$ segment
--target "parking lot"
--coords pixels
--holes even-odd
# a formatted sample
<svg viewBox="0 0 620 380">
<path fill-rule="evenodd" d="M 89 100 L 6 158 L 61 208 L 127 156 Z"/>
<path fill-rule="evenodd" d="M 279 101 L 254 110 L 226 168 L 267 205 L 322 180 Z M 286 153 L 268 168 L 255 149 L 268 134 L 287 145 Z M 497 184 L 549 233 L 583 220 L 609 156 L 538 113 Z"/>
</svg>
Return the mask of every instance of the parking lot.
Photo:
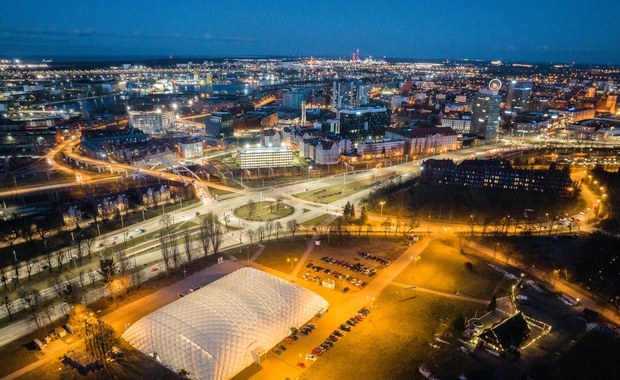
<svg viewBox="0 0 620 380">
<path fill-rule="evenodd" d="M 306 262 L 302 264 L 304 270 L 300 271 L 296 283 L 313 291 L 325 298 L 330 304 L 329 311 L 321 318 L 315 318 L 300 328 L 294 339 L 285 339 L 268 351 L 267 358 L 259 365 L 255 363 L 237 375 L 234 379 L 275 379 L 296 378 L 303 370 L 308 370 L 313 366 L 334 356 L 333 351 L 346 342 L 372 322 L 374 301 L 383 288 L 402 270 L 411 262 L 410 256 L 425 248 L 426 244 L 417 244 L 411 247 L 405 247 L 400 242 L 387 239 L 378 239 L 358 241 L 351 239 L 340 242 L 340 246 L 323 245 L 315 247 Z M 310 263 L 322 267 L 321 273 L 312 269 L 313 276 L 335 280 L 337 288 L 331 289 L 311 281 L 306 281 L 302 278 L 308 270 L 306 266 Z M 364 275 L 342 265 L 321 260 L 324 257 L 368 267 L 377 268 L 374 276 Z M 367 284 L 359 288 L 344 279 L 338 279 L 325 272 L 325 268 L 355 277 L 364 278 Z M 377 261 L 360 256 L 361 245 L 368 254 L 380 255 L 390 262 L 388 266 Z M 309 333 L 304 334 L 300 331 L 310 323 L 316 325 Z M 351 292 L 343 293 L 342 289 L 347 286 L 351 288 Z"/>
</svg>

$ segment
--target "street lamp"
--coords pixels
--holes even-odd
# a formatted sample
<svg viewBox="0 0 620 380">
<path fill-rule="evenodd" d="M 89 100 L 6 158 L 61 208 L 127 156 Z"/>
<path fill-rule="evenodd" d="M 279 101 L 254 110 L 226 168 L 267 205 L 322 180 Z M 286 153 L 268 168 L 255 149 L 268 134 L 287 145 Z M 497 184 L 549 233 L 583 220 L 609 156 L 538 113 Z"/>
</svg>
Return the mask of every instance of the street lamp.
<svg viewBox="0 0 620 380">
<path fill-rule="evenodd" d="M 414 258 L 412 256 L 413 262 L 413 266 L 412 279 L 415 279 L 415 270 L 417 261 L 422 257 L 420 256 L 419 255 Z"/>
<path fill-rule="evenodd" d="M 293 275 L 294 265 L 298 260 L 298 258 L 294 257 L 289 257 L 285 260 L 291 264 L 291 278 L 293 278 Z"/>
<path fill-rule="evenodd" d="M 309 176 L 311 169 L 312 171 L 312 166 L 309 166 L 307 170 L 307 181 L 309 184 Z"/>
<path fill-rule="evenodd" d="M 370 300 L 370 308 L 374 308 L 374 304 L 375 298 L 374 296 L 369 296 L 365 297 L 369 300 Z"/>
<path fill-rule="evenodd" d="M 384 204 L 387 202 L 384 201 L 380 201 L 379 203 L 381 206 L 381 212 L 380 216 L 382 217 Z"/>
</svg>

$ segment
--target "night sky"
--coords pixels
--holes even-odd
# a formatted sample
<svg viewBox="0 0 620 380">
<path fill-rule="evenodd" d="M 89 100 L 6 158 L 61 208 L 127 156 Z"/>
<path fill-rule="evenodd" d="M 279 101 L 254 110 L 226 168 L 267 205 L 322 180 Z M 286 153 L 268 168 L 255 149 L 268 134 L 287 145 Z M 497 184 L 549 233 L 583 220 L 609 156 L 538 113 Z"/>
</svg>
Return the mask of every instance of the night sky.
<svg viewBox="0 0 620 380">
<path fill-rule="evenodd" d="M 524 61 L 620 64 L 620 31 L 617 21 L 620 10 L 620 0 L 545 0 L 491 1 L 481 0 L 337 1 L 222 0 L 214 1 L 134 0 L 115 1 L 85 0 L 80 1 L 62 0 L 1 0 L 0 5 L 0 56 L 7 58 L 77 56 L 145 56 L 156 57 L 286 55 L 349 57 L 359 47 L 361 56 L 440 59 L 449 58 L 492 59 Z"/>
</svg>

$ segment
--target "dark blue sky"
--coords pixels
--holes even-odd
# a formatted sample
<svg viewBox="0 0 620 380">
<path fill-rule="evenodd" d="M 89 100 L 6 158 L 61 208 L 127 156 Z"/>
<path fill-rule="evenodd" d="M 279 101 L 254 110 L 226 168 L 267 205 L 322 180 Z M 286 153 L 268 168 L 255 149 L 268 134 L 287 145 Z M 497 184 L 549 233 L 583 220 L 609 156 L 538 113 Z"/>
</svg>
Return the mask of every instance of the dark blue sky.
<svg viewBox="0 0 620 380">
<path fill-rule="evenodd" d="M 349 56 L 358 47 L 362 56 L 389 57 L 494 59 L 551 62 L 620 63 L 620 31 L 617 21 L 620 10 L 620 0 L 537 0 L 489 0 L 332 1 L 228 0 L 209 1 L 139 0 L 77 0 L 3 0 L 0 4 L 0 56 L 9 57 L 40 56 L 202 56 L 279 55 Z"/>
</svg>

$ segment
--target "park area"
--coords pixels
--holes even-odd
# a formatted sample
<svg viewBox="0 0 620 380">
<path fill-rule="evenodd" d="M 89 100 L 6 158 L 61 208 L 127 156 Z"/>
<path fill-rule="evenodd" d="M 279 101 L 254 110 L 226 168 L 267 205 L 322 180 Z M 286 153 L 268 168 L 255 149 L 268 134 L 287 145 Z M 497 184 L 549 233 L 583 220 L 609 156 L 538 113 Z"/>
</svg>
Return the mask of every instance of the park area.
<svg viewBox="0 0 620 380">
<path fill-rule="evenodd" d="M 468 297 L 490 300 L 493 295 L 502 296 L 507 294 L 514 281 L 506 278 L 500 273 L 488 266 L 485 262 L 473 255 L 460 253 L 457 241 L 445 239 L 433 240 L 425 251 L 419 255 L 415 264 L 407 268 L 397 276 L 396 281 L 402 283 L 453 294 L 458 293 Z"/>
<path fill-rule="evenodd" d="M 377 183 L 387 180 L 395 176 L 391 173 L 382 175 L 379 175 L 375 177 L 346 183 L 329 186 L 314 190 L 302 192 L 294 194 L 295 197 L 306 200 L 328 204 L 371 187 Z"/>
<path fill-rule="evenodd" d="M 280 201 L 263 201 L 255 202 L 251 200 L 246 204 L 234 210 L 234 215 L 239 218 L 252 221 L 265 221 L 279 219 L 291 215 L 294 211 L 294 207 L 283 203 Z"/>
<path fill-rule="evenodd" d="M 482 378 L 484 367 L 469 363 L 464 354 L 457 350 L 458 345 L 451 332 L 452 322 L 460 315 L 473 316 L 476 312 L 480 314 L 485 309 L 484 305 L 449 299 L 422 293 L 405 295 L 398 286 L 387 286 L 377 298 L 368 318 L 339 340 L 335 346 L 308 369 L 306 377 L 318 379 L 412 379 L 421 378 L 417 369 L 421 365 L 432 368 L 433 373 L 443 378 L 456 378 L 465 370 L 469 378 Z M 440 334 L 450 347 L 451 364 L 444 367 L 439 374 L 431 364 L 439 355 L 439 350 L 432 348 L 429 344 L 436 344 L 434 334 Z"/>
</svg>

